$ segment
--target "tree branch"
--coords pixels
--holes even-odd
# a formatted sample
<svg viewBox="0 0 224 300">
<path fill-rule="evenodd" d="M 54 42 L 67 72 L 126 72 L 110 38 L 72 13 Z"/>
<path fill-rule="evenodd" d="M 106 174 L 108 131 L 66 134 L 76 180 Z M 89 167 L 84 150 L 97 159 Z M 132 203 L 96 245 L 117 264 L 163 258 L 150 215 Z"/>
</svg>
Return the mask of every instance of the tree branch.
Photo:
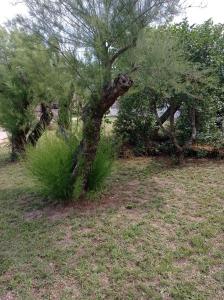
<svg viewBox="0 0 224 300">
<path fill-rule="evenodd" d="M 110 64 L 112 65 L 117 58 L 128 50 L 135 46 L 137 39 L 135 38 L 130 44 L 120 49 L 114 54 L 110 60 Z"/>
</svg>

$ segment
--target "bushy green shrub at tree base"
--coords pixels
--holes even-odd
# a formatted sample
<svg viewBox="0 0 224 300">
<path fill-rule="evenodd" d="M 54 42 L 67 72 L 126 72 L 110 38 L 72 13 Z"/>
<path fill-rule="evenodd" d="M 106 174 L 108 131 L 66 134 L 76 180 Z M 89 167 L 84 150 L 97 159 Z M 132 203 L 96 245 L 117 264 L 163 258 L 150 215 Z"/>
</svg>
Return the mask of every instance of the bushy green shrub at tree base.
<svg viewBox="0 0 224 300">
<path fill-rule="evenodd" d="M 60 200 L 66 200 L 71 198 L 73 193 L 73 189 L 71 177 L 71 163 L 73 158 L 73 154 L 74 148 L 76 148 L 78 144 L 78 139 L 72 137 L 66 141 L 51 133 L 47 133 L 40 139 L 36 147 L 31 147 L 27 148 L 26 159 L 26 166 L 30 174 L 35 180 L 41 191 L 44 195 L 50 198 Z"/>
<path fill-rule="evenodd" d="M 39 141 L 36 147 L 28 147 L 26 155 L 26 166 L 30 174 L 36 182 L 42 194 L 51 199 L 59 201 L 64 201 L 78 198 L 82 193 L 81 185 L 81 180 L 74 183 L 72 179 L 71 171 L 71 167 L 74 157 L 74 150 L 78 147 L 80 140 L 76 135 L 72 134 L 65 139 L 53 133 L 46 133 Z M 104 181 L 110 173 L 114 157 L 114 148 L 111 141 L 108 138 L 102 137 L 99 146 L 95 160 L 94 160 L 92 168 L 88 178 L 91 192 L 99 190 L 102 186 Z"/>
</svg>

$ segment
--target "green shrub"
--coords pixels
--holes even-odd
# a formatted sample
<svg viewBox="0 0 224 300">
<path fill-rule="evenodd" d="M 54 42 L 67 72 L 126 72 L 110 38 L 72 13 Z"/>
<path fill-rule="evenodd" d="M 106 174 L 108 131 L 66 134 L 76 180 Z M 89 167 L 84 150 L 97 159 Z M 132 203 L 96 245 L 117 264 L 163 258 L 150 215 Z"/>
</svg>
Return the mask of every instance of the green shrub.
<svg viewBox="0 0 224 300">
<path fill-rule="evenodd" d="M 101 138 L 96 156 L 96 157 L 93 164 L 91 172 L 88 179 L 90 192 L 91 191 L 96 191 L 100 189 L 111 171 L 113 162 L 115 157 L 115 150 L 114 152 L 115 147 L 111 139 L 107 137 L 101 137 Z"/>
<path fill-rule="evenodd" d="M 42 193 L 50 199 L 59 200 L 70 200 L 74 195 L 74 198 L 78 198 L 82 192 L 82 185 L 81 178 L 78 178 L 74 185 L 71 176 L 72 161 L 75 150 L 79 143 L 80 138 L 72 135 L 64 139 L 52 133 L 46 133 L 39 141 L 36 148 L 30 147 L 27 149 L 26 162 L 26 166 L 29 172 L 36 181 Z M 91 172 L 88 179 L 89 183 L 89 191 L 96 191 L 101 188 L 106 178 L 110 173 L 114 156 L 112 141 L 108 138 L 102 136 L 99 146 L 96 157 L 93 164 Z"/>
<path fill-rule="evenodd" d="M 78 138 L 72 136 L 66 141 L 59 137 L 54 134 L 48 133 L 43 136 L 37 144 L 36 148 L 31 148 L 31 147 L 27 149 L 27 158 L 26 165 L 31 175 L 35 178 L 40 189 L 45 195 L 52 199 L 61 200 L 66 200 L 71 198 L 73 194 L 73 186 L 71 180 L 71 172 L 72 160 L 74 151 L 77 146 L 79 142 Z"/>
</svg>

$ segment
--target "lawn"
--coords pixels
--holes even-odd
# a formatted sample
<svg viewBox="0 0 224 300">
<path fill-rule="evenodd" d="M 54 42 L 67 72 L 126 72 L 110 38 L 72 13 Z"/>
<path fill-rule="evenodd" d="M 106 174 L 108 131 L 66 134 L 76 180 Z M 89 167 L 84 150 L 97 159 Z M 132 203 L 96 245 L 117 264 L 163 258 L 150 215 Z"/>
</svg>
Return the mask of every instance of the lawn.
<svg viewBox="0 0 224 300">
<path fill-rule="evenodd" d="M 51 204 L 41 197 L 37 188 L 25 172 L 23 163 L 9 163 L 7 149 L 2 147 L 0 154 L 0 299 L 124 299 L 224 299 L 224 161 L 188 160 L 183 167 L 174 167 L 168 159 L 142 158 L 117 161 L 112 174 L 107 183 L 107 188 L 97 200 L 86 200 L 81 203 L 75 203 L 65 206 Z"/>
</svg>

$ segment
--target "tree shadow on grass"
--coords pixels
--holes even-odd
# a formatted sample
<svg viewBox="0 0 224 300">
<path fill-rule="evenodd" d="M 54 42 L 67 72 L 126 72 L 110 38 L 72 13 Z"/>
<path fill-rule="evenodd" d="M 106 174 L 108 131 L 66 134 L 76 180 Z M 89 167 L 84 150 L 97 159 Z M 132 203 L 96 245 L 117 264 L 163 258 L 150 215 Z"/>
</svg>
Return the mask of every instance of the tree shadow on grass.
<svg viewBox="0 0 224 300">
<path fill-rule="evenodd" d="M 133 181 L 128 183 L 120 185 L 120 183 L 115 183 L 112 189 L 108 187 L 105 191 L 92 198 L 87 198 L 87 197 L 63 203 L 58 201 L 57 202 L 44 198 L 39 192 L 24 186 L 20 188 L 0 189 L 0 200 L 2 209 L 15 209 L 23 216 L 24 220 L 29 221 L 42 218 L 46 218 L 52 221 L 55 221 L 69 217 L 92 216 L 98 216 L 109 211 L 113 211 L 115 212 L 121 209 L 129 211 L 142 210 L 144 209 L 144 197 L 139 197 L 139 189 L 142 187 L 140 182 L 133 183 Z M 158 188 L 155 188 L 150 195 L 147 194 L 148 200 L 147 209 L 160 209 L 164 204 L 163 199 L 157 194 Z"/>
<path fill-rule="evenodd" d="M 136 168 L 133 166 L 127 168 L 122 166 L 117 172 L 114 172 L 108 180 L 107 187 L 104 191 L 97 193 L 91 198 L 87 197 L 76 200 L 71 200 L 70 202 L 52 201 L 41 195 L 40 191 L 32 187 L 24 185 L 20 187 L 13 186 L 7 189 L 0 189 L 0 200 L 2 205 L 17 209 L 22 212 L 26 220 L 30 220 L 38 218 L 46 217 L 52 220 L 56 220 L 70 216 L 85 215 L 93 215 L 100 214 L 108 210 L 118 210 L 122 207 L 128 210 L 133 210 L 141 207 L 142 201 L 140 195 L 140 191 L 142 184 L 142 179 L 158 174 L 166 168 L 166 171 L 169 163 L 152 159 L 150 163 L 143 164 L 143 168 Z M 158 209 L 164 205 L 162 198 L 157 193 L 160 187 L 156 187 L 156 183 L 154 183 L 153 192 L 149 195 L 148 206 L 150 208 L 158 208 Z M 6 166 L 8 162 L 3 160 Z"/>
<path fill-rule="evenodd" d="M 147 180 L 156 177 L 159 179 L 159 175 L 171 170 L 179 169 L 183 170 L 196 162 L 188 159 L 181 167 L 177 166 L 168 158 L 151 158 L 142 160 L 123 161 L 122 168 L 119 163 L 119 168 L 113 172 L 107 183 L 107 189 L 91 198 L 86 197 L 81 199 L 63 203 L 59 201 L 51 201 L 42 196 L 40 192 L 36 188 L 27 186 L 15 187 L 11 187 L 7 189 L 0 189 L 0 199 L 2 208 L 7 207 L 21 211 L 26 220 L 38 219 L 43 217 L 53 220 L 63 219 L 70 216 L 89 215 L 95 215 L 100 214 L 109 210 L 118 210 L 122 208 L 127 210 L 144 209 L 161 209 L 165 204 L 164 200 L 161 194 L 162 187 L 159 181 L 153 181 L 149 183 Z M 207 166 L 208 160 L 198 161 L 197 159 L 196 164 L 202 167 Z"/>
</svg>

